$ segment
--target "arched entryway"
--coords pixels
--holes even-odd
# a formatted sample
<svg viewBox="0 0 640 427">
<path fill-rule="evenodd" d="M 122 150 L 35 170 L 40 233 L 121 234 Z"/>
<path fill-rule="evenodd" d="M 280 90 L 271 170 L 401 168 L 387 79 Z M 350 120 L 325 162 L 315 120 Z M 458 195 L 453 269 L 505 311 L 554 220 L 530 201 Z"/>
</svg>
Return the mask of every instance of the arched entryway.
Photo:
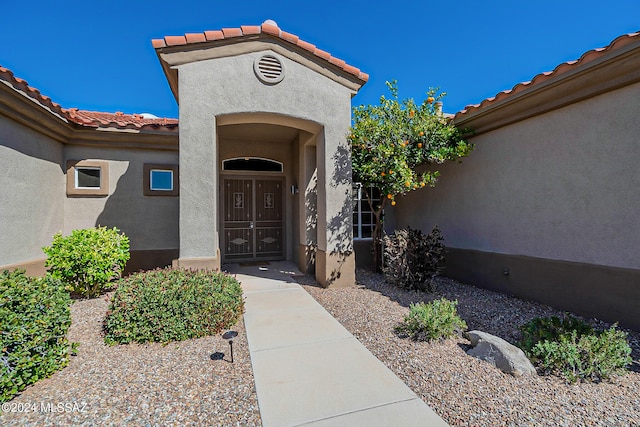
<svg viewBox="0 0 640 427">
<path fill-rule="evenodd" d="M 317 242 L 317 206 L 317 186 L 315 182 L 317 171 L 316 141 L 322 130 L 320 126 L 312 122 L 276 114 L 236 114 L 219 117 L 217 122 L 219 201 L 219 221 L 220 251 L 223 263 L 265 260 L 293 260 L 305 271 L 313 272 L 313 249 Z"/>
</svg>

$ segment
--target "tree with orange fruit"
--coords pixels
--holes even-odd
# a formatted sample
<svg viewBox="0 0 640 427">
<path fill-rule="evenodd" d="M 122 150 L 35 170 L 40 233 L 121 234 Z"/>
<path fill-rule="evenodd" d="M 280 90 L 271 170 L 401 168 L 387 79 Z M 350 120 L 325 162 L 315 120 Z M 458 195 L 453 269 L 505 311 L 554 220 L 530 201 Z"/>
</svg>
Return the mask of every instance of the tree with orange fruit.
<svg viewBox="0 0 640 427">
<path fill-rule="evenodd" d="M 353 123 L 349 136 L 351 144 L 353 180 L 362 184 L 365 194 L 376 220 L 373 235 L 374 241 L 373 252 L 376 269 L 380 266 L 379 244 L 382 232 L 382 213 L 387 204 L 396 205 L 396 197 L 426 186 L 434 187 L 440 173 L 433 167 L 419 174 L 415 168 L 422 165 L 434 165 L 459 159 L 470 154 L 474 146 L 463 139 L 463 132 L 454 126 L 448 118 L 444 116 L 438 107 L 438 103 L 445 94 L 431 88 L 422 104 L 416 104 L 413 99 L 398 100 L 397 81 L 387 82 L 392 98 L 380 97 L 380 105 L 362 105 L 353 109 Z M 381 201 L 375 204 L 367 190 L 371 187 L 377 188 L 381 194 Z"/>
</svg>

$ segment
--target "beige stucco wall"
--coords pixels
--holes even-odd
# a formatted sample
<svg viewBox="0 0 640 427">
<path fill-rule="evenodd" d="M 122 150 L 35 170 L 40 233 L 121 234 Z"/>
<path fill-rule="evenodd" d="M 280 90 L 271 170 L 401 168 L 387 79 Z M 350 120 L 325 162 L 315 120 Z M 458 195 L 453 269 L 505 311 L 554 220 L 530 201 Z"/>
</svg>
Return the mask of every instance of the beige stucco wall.
<svg viewBox="0 0 640 427">
<path fill-rule="evenodd" d="M 276 54 L 283 62 L 286 74 L 283 81 L 275 85 L 264 84 L 254 75 L 253 61 L 265 52 L 255 52 L 237 56 L 212 59 L 178 66 L 180 110 L 180 164 L 191 166 L 182 170 L 181 178 L 180 237 L 181 258 L 203 258 L 216 256 L 218 245 L 218 230 L 217 189 L 215 180 L 203 180 L 202 176 L 217 176 L 219 171 L 216 126 L 221 117 L 238 114 L 263 113 L 292 118 L 318 125 L 323 129 L 317 135 L 317 154 L 319 189 L 318 217 L 326 219 L 318 222 L 318 245 L 321 250 L 331 252 L 350 249 L 351 241 L 350 163 L 345 160 L 345 151 L 338 148 L 346 148 L 346 136 L 350 123 L 351 90 L 294 61 Z M 350 212 L 344 216 L 345 205 Z"/>
<path fill-rule="evenodd" d="M 441 168 L 442 176 L 436 188 L 417 191 L 401 199 L 393 216 L 394 225 L 420 227 L 427 231 L 436 224 L 442 228 L 447 246 L 459 248 L 636 269 L 640 269 L 640 259 L 637 253 L 640 246 L 640 169 L 637 164 L 640 159 L 640 102 L 640 84 L 635 84 L 472 138 L 477 148 L 462 164 L 451 164 Z"/>
<path fill-rule="evenodd" d="M 109 197 L 67 197 L 63 189 L 59 197 L 64 201 L 65 219 L 63 233 L 67 234 L 76 229 L 92 227 L 99 225 L 119 228 L 129 237 L 132 250 L 144 250 L 177 249 L 179 244 L 178 212 L 179 206 L 179 197 L 163 196 L 143 196 L 143 167 L 144 163 L 169 164 L 178 164 L 178 152 L 171 151 L 107 148 L 99 148 L 67 145 L 64 152 L 65 160 L 78 159 L 107 161 L 109 166 Z"/>
<path fill-rule="evenodd" d="M 52 235 L 63 228 L 64 201 L 62 197 L 65 187 L 64 175 L 62 170 L 63 154 L 62 144 L 1 115 L 0 116 L 0 266 L 4 266 L 46 258 L 40 247 L 50 244 Z"/>
</svg>

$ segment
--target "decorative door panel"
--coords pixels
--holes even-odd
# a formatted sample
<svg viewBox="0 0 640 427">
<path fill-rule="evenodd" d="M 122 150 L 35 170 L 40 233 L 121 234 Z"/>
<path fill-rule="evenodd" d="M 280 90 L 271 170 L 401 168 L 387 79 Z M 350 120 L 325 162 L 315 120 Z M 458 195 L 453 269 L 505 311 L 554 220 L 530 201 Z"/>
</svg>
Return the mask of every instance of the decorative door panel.
<svg viewBox="0 0 640 427">
<path fill-rule="evenodd" d="M 282 181 L 264 180 L 255 180 L 256 192 L 255 190 L 256 198 L 255 202 L 256 210 L 256 257 L 263 258 L 267 257 L 282 256 L 283 250 L 283 235 L 282 231 L 283 225 L 282 216 L 283 212 L 282 185 Z"/>
<path fill-rule="evenodd" d="M 261 259 L 282 259 L 284 254 L 283 209 L 283 187 L 282 180 L 264 179 L 223 179 L 223 211 L 224 215 L 223 226 L 223 256 L 225 261 Z"/>
</svg>

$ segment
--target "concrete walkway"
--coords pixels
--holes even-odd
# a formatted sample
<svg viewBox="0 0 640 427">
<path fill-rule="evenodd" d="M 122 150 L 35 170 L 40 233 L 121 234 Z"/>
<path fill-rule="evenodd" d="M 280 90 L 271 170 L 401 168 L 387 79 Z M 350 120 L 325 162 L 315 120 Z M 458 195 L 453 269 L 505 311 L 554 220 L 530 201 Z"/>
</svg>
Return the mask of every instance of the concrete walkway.
<svg viewBox="0 0 640 427">
<path fill-rule="evenodd" d="M 263 426 L 448 426 L 445 422 L 382 363 L 373 355 L 299 285 L 292 279 L 292 275 L 301 274 L 291 262 L 273 262 L 263 266 L 242 266 L 235 264 L 226 265 L 225 269 L 235 275 L 242 284 L 246 301 L 244 319 Z"/>
</svg>

